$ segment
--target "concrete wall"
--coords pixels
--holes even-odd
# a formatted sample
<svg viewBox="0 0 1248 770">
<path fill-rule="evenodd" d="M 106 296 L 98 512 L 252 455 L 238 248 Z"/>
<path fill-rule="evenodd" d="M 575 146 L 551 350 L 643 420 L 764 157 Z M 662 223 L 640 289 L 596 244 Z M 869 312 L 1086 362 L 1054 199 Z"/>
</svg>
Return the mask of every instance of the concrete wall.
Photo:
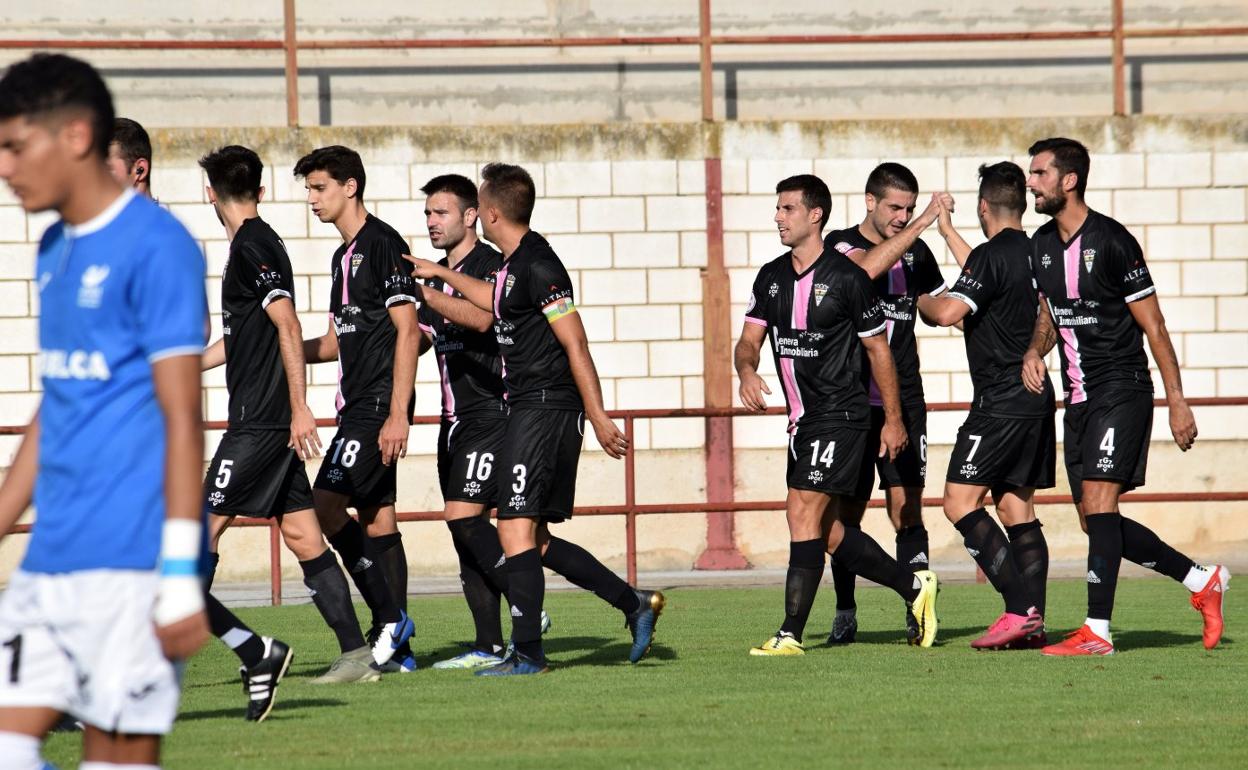
<svg viewBox="0 0 1248 770">
<path fill-rule="evenodd" d="M 698 53 L 694 45 L 615 48 L 301 51 L 300 112 L 303 125 L 453 125 L 688 121 L 699 118 Z M 1108 114 L 1112 103 L 1109 40 L 953 44 L 716 47 L 716 115 L 732 120 Z M 298 2 L 299 35 L 306 40 L 352 39 L 697 35 L 697 3 L 650 0 L 497 0 L 452 6 L 389 1 L 341 5 Z M 92 51 L 84 54 L 106 71 L 124 113 L 155 126 L 281 125 L 285 122 L 283 61 L 281 51 Z M 1043 4 L 989 0 L 920 0 L 878 5 L 789 0 L 778 13 L 775 4 L 738 0 L 714 0 L 714 31 L 723 34 L 873 34 L 1108 29 L 1111 0 L 1059 0 Z M 0 24 L 10 38 L 282 39 L 281 2 L 101 0 L 59 9 L 54 17 L 40 4 L 7 3 L 0 7 Z M 1248 73 L 1248 38 L 1128 40 L 1127 50 L 1130 111 L 1156 115 L 1240 110 Z M 1238 0 L 1167 0 L 1126 5 L 1128 28 L 1248 25 L 1248 5 Z M 22 51 L 0 51 L 0 64 L 24 55 Z"/>
<path fill-rule="evenodd" d="M 1023 157 L 1033 139 L 1062 133 L 1084 139 L 1094 152 L 1088 199 L 1094 207 L 1125 222 L 1142 241 L 1157 283 L 1190 396 L 1248 395 L 1248 123 L 1242 117 L 1092 119 L 777 123 L 544 126 L 540 128 L 156 130 L 154 190 L 201 242 L 209 258 L 208 292 L 215 311 L 227 243 L 205 197 L 195 158 L 210 148 L 235 141 L 255 146 L 265 160 L 271 200 L 260 210 L 286 240 L 297 275 L 298 307 L 308 334 L 320 333 L 326 322 L 329 257 L 337 244 L 335 231 L 310 217 L 301 186 L 289 174 L 295 158 L 310 148 L 339 141 L 360 148 L 368 169 L 368 206 L 409 238 L 415 254 L 434 255 L 425 236 L 419 186 L 435 173 L 458 171 L 471 176 L 493 158 L 522 162 L 534 173 L 540 197 L 533 227 L 547 234 L 570 268 L 610 408 L 702 406 L 701 268 L 706 263 L 703 154 L 723 156 L 725 245 L 736 301 L 744 301 L 756 267 L 781 252 L 772 223 L 775 181 L 793 172 L 814 171 L 834 190 L 832 228 L 857 222 L 862 214 L 861 186 L 870 167 L 883 158 L 908 163 L 926 190 L 949 189 L 959 201 L 959 220 L 972 244 L 983 239 L 974 226 L 975 169 L 981 161 Z M 32 284 L 34 244 L 51 218 L 26 214 L 0 189 L 0 424 L 23 424 L 39 400 L 35 370 L 37 295 Z M 1247 482 L 1248 407 L 1198 409 L 1201 439 L 1195 452 L 1181 456 L 1169 441 L 1164 410 L 1156 416 L 1152 488 L 1180 491 L 1244 489 Z M 689 419 L 637 424 L 642 501 L 703 500 L 702 424 Z M 782 495 L 783 418 L 738 418 L 738 499 L 779 499 Z M 1244 504 L 1142 508 L 1153 523 L 1202 548 L 1242 541 Z M 663 516 L 643 520 L 639 535 L 642 568 L 688 567 L 704 545 L 703 516 Z M 959 332 L 920 328 L 924 383 L 930 401 L 967 400 L 971 391 Z M 778 513 L 741 516 L 740 547 L 759 565 L 783 563 L 784 524 Z M 586 456 L 579 484 L 583 504 L 621 502 L 622 468 L 595 451 Z M 402 466 L 400 506 L 407 510 L 439 508 L 431 456 L 410 457 Z M 442 525 L 412 525 L 414 571 L 451 572 L 454 555 Z M 617 566 L 623 563 L 623 523 L 615 517 L 568 524 L 568 537 L 585 539 Z M 961 414 L 931 415 L 932 494 L 938 494 L 947 452 Z M 228 559 L 222 576 L 255 575 L 264 566 L 261 533 L 239 534 L 229 542 L 248 556 Z M 332 415 L 335 373 L 329 365 L 311 368 L 309 399 L 317 415 Z M 417 412 L 437 413 L 436 370 L 423 361 L 418 374 Z M 1056 556 L 1081 553 L 1082 543 L 1065 509 L 1054 533 Z M 205 378 L 207 417 L 224 420 L 226 397 L 220 370 Z M 434 451 L 435 430 L 417 426 L 410 442 L 417 454 Z M 952 260 L 933 231 L 928 239 L 950 280 L 955 276 Z M 11 538 L 0 547 L 0 571 L 14 559 L 23 538 Z M 938 554 L 962 559 L 943 523 Z M 0 463 L 11 458 L 16 440 L 0 438 Z M 734 330 L 744 307 L 733 305 Z M 1042 221 L 1029 213 L 1029 228 Z"/>
</svg>

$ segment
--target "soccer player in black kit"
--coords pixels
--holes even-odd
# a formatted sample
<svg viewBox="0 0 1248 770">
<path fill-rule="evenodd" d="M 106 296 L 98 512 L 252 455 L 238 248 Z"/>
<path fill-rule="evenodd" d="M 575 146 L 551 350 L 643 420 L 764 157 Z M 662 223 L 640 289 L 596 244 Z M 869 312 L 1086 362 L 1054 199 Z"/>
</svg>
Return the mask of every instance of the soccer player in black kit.
<svg viewBox="0 0 1248 770">
<path fill-rule="evenodd" d="M 448 284 L 436 278 L 420 287 L 423 300 L 418 315 L 422 332 L 421 353 L 433 348 L 437 361 L 442 392 L 437 460 L 440 486 L 445 505 L 445 516 L 460 563 L 461 582 L 477 633 L 471 650 L 434 664 L 434 669 L 473 669 L 500 663 L 505 645 L 500 620 L 500 597 L 507 587 L 503 549 L 487 512 L 498 505 L 496 474 L 507 413 L 500 358 L 491 313 L 468 302 Z M 430 179 L 424 187 L 426 223 L 432 245 L 447 253 L 439 265 L 492 284 L 502 265 L 502 254 L 477 238 L 478 192 L 475 183 L 462 175 L 448 174 Z"/>
<path fill-rule="evenodd" d="M 208 197 L 230 240 L 230 252 L 222 275 L 221 302 L 223 337 L 204 351 L 204 369 L 225 365 L 229 405 L 229 425 L 209 466 L 204 488 L 205 504 L 210 513 L 210 551 L 206 582 L 210 588 L 217 564 L 219 540 L 236 515 L 277 519 L 285 542 L 298 559 L 316 606 L 346 651 L 365 648 L 365 640 L 355 616 L 347 583 L 332 552 L 325 545 L 315 513 L 304 461 L 320 454 L 315 420 L 305 401 L 306 389 L 301 325 L 296 314 L 293 272 L 282 240 L 257 213 L 263 194 L 263 163 L 253 150 L 239 146 L 226 146 L 205 155 L 199 162 L 208 179 Z M 207 604 L 212 631 L 240 656 L 245 687 L 250 697 L 247 718 L 258 722 L 272 710 L 274 692 L 292 657 L 289 648 L 280 641 L 256 635 L 210 595 Z"/>
<path fill-rule="evenodd" d="M 914 216 L 919 187 L 913 173 L 902 164 L 887 162 L 876 167 L 868 177 L 865 187 L 866 216 L 858 226 L 828 233 L 824 248 L 839 252 L 863 268 L 874 282 L 876 294 L 881 298 L 886 324 L 886 337 L 894 358 L 908 445 L 894 458 L 876 456 L 875 449 L 885 416 L 877 383 L 870 384 L 871 427 L 856 489 L 837 502 L 837 516 L 845 527 L 859 528 L 872 491 L 875 470 L 879 473 L 879 488 L 884 490 L 889 518 L 896 532 L 896 558 L 914 572 L 928 569 L 929 536 L 922 520 L 922 493 L 925 482 L 927 453 L 926 410 L 914 332 L 917 295 L 942 293 L 946 285 L 932 253 L 919 236 L 938 216 L 937 200 L 947 198 L 947 194 L 935 195 L 920 215 Z M 857 629 L 854 574 L 833 558 L 831 568 L 837 599 L 837 612 L 827 642 L 837 644 L 853 643 Z"/>
<path fill-rule="evenodd" d="M 1121 559 L 1125 558 L 1180 581 L 1191 593 L 1191 605 L 1202 614 L 1204 647 L 1209 650 L 1219 643 L 1223 628 L 1222 599 L 1231 575 L 1224 566 L 1200 566 L 1167 544 L 1145 526 L 1119 513 L 1119 495 L 1144 483 L 1153 411 L 1153 386 L 1142 337 L 1146 335 L 1165 388 L 1171 433 L 1182 452 L 1191 448 L 1198 433 L 1193 415 L 1184 397 L 1178 363 L 1141 248 L 1131 233 L 1120 223 L 1089 208 L 1084 199 L 1090 165 L 1088 150 L 1079 142 L 1065 138 L 1050 138 L 1033 143 L 1027 187 L 1034 194 L 1036 211 L 1053 217 L 1033 237 L 1032 261 L 1043 307 L 1020 374 L 1028 388 L 1038 393 L 1045 368 L 1042 358 L 1058 341 L 1067 409 L 1064 418 L 1064 457 L 1072 493 L 1088 538 L 1088 612 L 1085 624 L 1061 642 L 1043 648 L 1044 655 L 1106 655 L 1115 652 L 1109 628 Z"/>
<path fill-rule="evenodd" d="M 787 520 L 791 539 L 783 621 L 775 636 L 749 651 L 752 656 L 804 655 L 802 637 L 822 576 L 826 551 L 852 571 L 894 589 L 908 604 L 907 631 L 910 643 L 928 647 L 935 641 L 937 577 L 927 570 L 914 573 L 887 555 L 874 540 L 857 529 L 845 527 L 836 517 L 833 502 L 853 494 L 858 483 L 861 463 L 880 455 L 892 460 L 906 444 L 895 370 L 885 333 L 887 323 L 870 279 L 862 269 L 840 253 L 825 249 L 821 233 L 831 211 L 831 197 L 825 182 L 812 175 L 798 175 L 778 183 L 775 223 L 782 243 L 791 250 L 762 267 L 755 281 L 734 358 L 740 381 L 739 395 L 745 407 L 762 412 L 768 387 L 757 372 L 762 343 L 769 339 L 789 413 Z M 877 438 L 870 435 L 871 415 L 863 369 L 864 350 L 883 405 L 884 419 Z"/>
<path fill-rule="evenodd" d="M 622 458 L 628 448 L 626 439 L 604 411 L 599 380 L 590 354 L 584 327 L 576 311 L 569 274 L 544 238 L 528 227 L 535 200 L 535 186 L 528 172 L 518 166 L 494 163 L 483 168 L 478 208 L 484 236 L 501 249 L 505 258 L 493 284 L 426 260 L 414 259 L 418 278 L 443 280 L 479 308 L 493 310 L 494 328 L 502 359 L 508 414 L 499 459 L 498 533 L 505 552 L 514 652 L 498 665 L 477 670 L 477 675 L 498 676 L 537 674 L 548 670 L 541 642 L 540 616 L 545 589 L 543 567 L 549 568 L 621 610 L 633 638 L 629 661 L 636 663 L 648 652 L 665 597 L 658 591 L 637 591 L 584 549 L 550 534 L 548 526 L 572 516 L 576 476 L 586 418 L 591 423 L 601 447 L 613 458 Z"/>
<path fill-rule="evenodd" d="M 339 362 L 338 431 L 328 447 L 315 482 L 313 495 L 316 513 L 331 545 L 338 551 L 374 616 L 368 638 L 372 662 L 386 670 L 411 671 L 417 666 L 407 642 L 415 629 L 406 612 L 407 563 L 395 517 L 396 461 L 405 455 L 411 414 L 419 332 L 413 283 L 402 259 L 408 245 L 395 230 L 366 211 L 363 202 L 366 178 L 360 155 L 347 147 L 332 146 L 316 149 L 296 162 L 293 174 L 304 179 L 311 211 L 320 221 L 333 223 L 344 241 L 332 256 L 329 327 L 325 335 L 304 341 L 305 356 L 310 363 Z M 368 659 L 348 656 L 345 664 L 355 671 Z M 346 514 L 349 506 L 357 509 L 359 521 Z"/>
<path fill-rule="evenodd" d="M 1039 393 L 1028 391 L 1017 375 L 1031 340 L 1039 305 L 1030 263 L 1031 244 L 1020 221 L 1027 205 L 1023 170 L 1009 161 L 981 166 L 977 213 L 987 242 L 972 249 L 953 228 L 949 212 L 942 208 L 939 229 L 963 269 L 952 289 L 941 297 L 919 296 L 918 306 L 924 320 L 945 327 L 961 323 L 974 392 L 969 416 L 959 430 L 948 467 L 944 497 L 944 513 L 963 537 L 964 546 L 1005 601 L 1004 613 L 971 646 L 978 649 L 1039 648 L 1046 644 L 1043 621 L 1049 553 L 1032 501 L 1035 489 L 1054 487 L 1055 442 L 1053 389 L 1046 372 Z M 1005 532 L 989 517 L 983 502 L 990 491 Z"/>
</svg>

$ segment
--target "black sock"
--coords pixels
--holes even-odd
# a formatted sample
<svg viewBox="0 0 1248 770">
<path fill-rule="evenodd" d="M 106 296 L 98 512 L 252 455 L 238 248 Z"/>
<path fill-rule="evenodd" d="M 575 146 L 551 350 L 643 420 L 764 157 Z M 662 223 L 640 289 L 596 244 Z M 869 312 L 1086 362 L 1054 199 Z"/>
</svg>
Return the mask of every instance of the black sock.
<svg viewBox="0 0 1248 770">
<path fill-rule="evenodd" d="M 965 515 L 954 525 L 963 537 L 965 547 L 984 573 L 991 584 L 1004 598 L 1006 612 L 1026 616 L 1033 603 L 1022 577 L 1013 560 L 1005 534 L 998 525 L 988 514 L 985 509 L 981 507 Z"/>
<path fill-rule="evenodd" d="M 790 556 L 785 589 L 785 618 L 779 631 L 790 633 L 800 642 L 822 577 L 824 562 L 825 542 L 820 538 L 790 543 Z"/>
<path fill-rule="evenodd" d="M 841 611 L 856 610 L 855 587 L 856 575 L 833 556 L 830 560 L 831 571 L 836 599 L 836 610 Z M 847 531 L 851 529 L 860 531 L 859 527 L 844 526 Z"/>
<path fill-rule="evenodd" d="M 544 661 L 544 656 L 541 643 L 540 615 L 544 599 L 545 581 L 541 558 L 538 549 L 534 548 L 508 558 L 505 562 L 509 581 L 512 624 L 512 639 L 518 652 L 537 661 Z"/>
<path fill-rule="evenodd" d="M 399 609 L 387 585 L 385 576 L 367 544 L 363 529 L 354 518 L 348 517 L 347 523 L 336 533 L 328 538 L 330 545 L 337 551 L 353 582 L 372 613 L 372 624 L 376 626 L 400 620 Z"/>
<path fill-rule="evenodd" d="M 1190 559 L 1160 539 L 1153 531 L 1141 524 L 1123 516 L 1121 522 L 1123 557 L 1135 563 L 1182 582 L 1195 563 Z"/>
<path fill-rule="evenodd" d="M 928 555 L 929 547 L 929 541 L 928 532 L 923 524 L 904 527 L 896 532 L 896 551 L 897 561 L 912 572 L 929 569 L 930 564 Z"/>
<path fill-rule="evenodd" d="M 396 532 L 369 538 L 372 549 L 385 577 L 387 586 L 393 599 L 400 609 L 407 610 L 408 565 L 402 541 L 401 533 Z"/>
<path fill-rule="evenodd" d="M 246 668 L 251 668 L 260 662 L 264 654 L 264 647 L 261 638 L 210 593 L 205 592 L 205 605 L 212 633 L 230 647 Z M 238 641 L 235 637 L 246 635 L 245 639 Z"/>
<path fill-rule="evenodd" d="M 473 647 L 481 651 L 496 654 L 503 649 L 503 635 L 500 617 L 500 592 L 494 588 L 484 575 L 475 557 L 464 542 L 453 536 L 452 541 L 459 558 L 461 585 L 473 619 L 476 634 Z"/>
<path fill-rule="evenodd" d="M 844 528 L 844 535 L 841 543 L 832 553 L 833 558 L 851 572 L 894 590 L 908 602 L 913 602 L 920 590 L 914 586 L 916 579 L 912 573 L 886 553 L 879 544 L 860 530 L 855 528 Z"/>
<path fill-rule="evenodd" d="M 1023 580 L 1028 593 L 1038 612 L 1043 616 L 1046 610 L 1047 580 L 1049 561 L 1049 553 L 1039 520 L 1005 527 L 1010 543 L 1010 549 L 1015 565 Z"/>
<path fill-rule="evenodd" d="M 327 548 L 320 556 L 299 563 L 304 575 L 304 582 L 310 592 L 312 600 L 325 621 L 337 638 L 341 652 L 347 652 L 365 646 L 365 641 L 351 599 L 349 587 L 332 549 Z"/>
<path fill-rule="evenodd" d="M 205 592 L 210 591 L 215 578 L 215 574 L 220 561 L 220 557 L 219 553 L 213 552 L 209 552 L 204 555 L 203 564 L 203 574 L 201 578 Z"/>
<path fill-rule="evenodd" d="M 583 548 L 560 538 L 551 537 L 545 553 L 541 556 L 541 563 L 579 587 L 590 591 L 627 615 L 637 611 L 640 601 L 632 587 Z"/>
<path fill-rule="evenodd" d="M 1088 596 L 1088 617 L 1107 621 L 1111 619 L 1117 582 L 1123 551 L 1122 516 L 1118 513 L 1089 514 L 1085 517 L 1089 542 L 1087 586 Z"/>
<path fill-rule="evenodd" d="M 508 588 L 507 573 L 504 567 L 505 558 L 496 529 L 483 515 L 446 522 L 458 550 L 461 543 L 475 561 L 479 571 L 492 585 L 495 592 L 505 594 Z"/>
</svg>

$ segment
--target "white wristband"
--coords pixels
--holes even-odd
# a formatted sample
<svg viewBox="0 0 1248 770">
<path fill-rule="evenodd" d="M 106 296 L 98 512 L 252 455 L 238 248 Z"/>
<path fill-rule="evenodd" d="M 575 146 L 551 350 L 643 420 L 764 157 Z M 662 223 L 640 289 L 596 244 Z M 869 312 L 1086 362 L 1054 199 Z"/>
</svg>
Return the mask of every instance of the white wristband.
<svg viewBox="0 0 1248 770">
<path fill-rule="evenodd" d="M 203 591 L 199 574 L 199 558 L 202 547 L 202 524 L 198 521 L 186 519 L 171 519 L 164 522 L 159 570 L 160 580 L 154 614 L 155 625 L 164 626 L 179 621 L 202 610 L 204 605 Z"/>
</svg>

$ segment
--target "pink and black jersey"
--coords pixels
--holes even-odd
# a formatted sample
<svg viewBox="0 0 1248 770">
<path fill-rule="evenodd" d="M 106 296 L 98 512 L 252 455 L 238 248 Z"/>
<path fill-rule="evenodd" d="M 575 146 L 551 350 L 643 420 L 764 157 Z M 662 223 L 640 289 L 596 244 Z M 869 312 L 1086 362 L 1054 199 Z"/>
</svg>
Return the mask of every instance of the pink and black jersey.
<svg viewBox="0 0 1248 770">
<path fill-rule="evenodd" d="M 882 308 L 869 278 L 862 269 L 839 253 L 826 251 L 800 275 L 794 270 L 791 252 L 763 265 L 754 283 L 744 321 L 766 327 L 789 412 L 789 433 L 807 424 L 819 422 L 868 423 L 870 415 L 861 339 L 885 332 L 886 326 Z"/>
<path fill-rule="evenodd" d="M 1068 405 L 1085 402 L 1092 392 L 1111 389 L 1153 392 L 1153 387 L 1140 329 L 1127 306 L 1156 292 L 1138 241 L 1121 223 L 1089 209 L 1085 222 L 1069 241 L 1063 242 L 1053 221 L 1046 223 L 1033 235 L 1032 263 L 1041 296 L 1047 299 L 1058 332 L 1063 381 Z"/>
<path fill-rule="evenodd" d="M 947 287 L 933 254 L 922 240 L 916 240 L 910 249 L 885 273 L 874 280 L 875 291 L 881 300 L 884 316 L 887 322 L 887 332 L 897 371 L 902 405 L 920 405 L 925 403 L 917 344 L 914 331 L 917 314 L 916 301 L 920 294 L 940 295 Z M 876 245 L 866 238 L 857 226 L 829 233 L 825 238 L 825 250 L 834 250 L 844 255 L 859 250 L 868 250 Z M 870 403 L 877 406 L 882 404 L 876 384 L 870 381 Z"/>
<path fill-rule="evenodd" d="M 1020 374 L 1023 358 L 1032 340 L 1039 304 L 1030 262 L 1031 243 L 1024 231 L 1007 228 L 971 251 L 959 276 L 948 296 L 969 305 L 970 312 L 963 321 L 964 338 L 974 392 L 971 413 L 998 418 L 1024 418 L 1047 417 L 1054 412 L 1054 392 L 1046 373 L 1043 394 L 1030 393 L 1023 384 Z"/>
<path fill-rule="evenodd" d="M 421 329 L 431 336 L 438 364 L 442 390 L 442 419 L 451 422 L 470 416 L 505 416 L 505 402 L 498 345 L 493 332 L 481 332 L 463 327 L 447 320 L 425 303 L 418 312 Z M 480 242 L 456 265 L 455 270 L 469 276 L 494 284 L 502 263 L 502 255 L 486 244 Z M 439 279 L 432 279 L 426 283 L 426 291 L 441 291 L 453 297 L 463 297 L 460 293 Z M 449 265 L 444 257 L 438 264 Z"/>
<path fill-rule="evenodd" d="M 523 236 L 518 247 L 503 263 L 497 274 L 494 295 L 494 327 L 501 356 L 508 403 L 511 407 L 582 410 L 582 401 L 571 372 L 566 352 L 552 330 L 548 319 L 562 315 L 573 307 L 573 290 L 571 279 L 562 263 L 544 238 L 536 232 L 530 231 Z"/>
<path fill-rule="evenodd" d="M 280 351 L 277 329 L 265 311 L 271 302 L 282 299 L 294 302 L 294 289 L 291 265 L 282 241 L 269 225 L 258 217 L 245 220 L 232 240 L 221 284 L 221 311 L 226 360 L 226 380 L 229 397 L 228 422 L 230 427 L 289 429 L 291 415 L 288 385 Z"/>
<path fill-rule="evenodd" d="M 339 414 L 388 414 L 393 385 L 394 356 L 397 332 L 389 316 L 389 308 L 396 305 L 415 303 L 414 285 L 409 266 L 400 256 L 409 251 L 407 243 L 393 228 L 370 214 L 354 239 L 336 249 L 331 266 L 332 280 L 330 310 L 335 326 L 339 350 L 339 390 L 336 404 Z"/>
</svg>

